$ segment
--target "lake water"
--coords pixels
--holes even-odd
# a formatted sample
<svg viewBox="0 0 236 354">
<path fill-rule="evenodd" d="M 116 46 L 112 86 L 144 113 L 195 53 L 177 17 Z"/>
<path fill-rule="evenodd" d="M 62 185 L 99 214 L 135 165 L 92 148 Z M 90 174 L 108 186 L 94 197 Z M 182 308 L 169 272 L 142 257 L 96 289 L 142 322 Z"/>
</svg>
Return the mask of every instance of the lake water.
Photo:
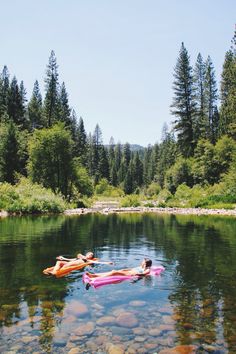
<svg viewBox="0 0 236 354">
<path fill-rule="evenodd" d="M 148 214 L 123 214 L 121 215 L 97 215 L 6 218 L 0 221 L 0 353 L 107 353 L 112 354 L 131 353 L 172 353 L 175 347 L 174 353 L 236 353 L 236 219 L 229 217 L 191 216 L 179 216 Z M 164 265 L 165 271 L 159 276 L 147 277 L 138 281 L 127 281 L 117 284 L 107 285 L 97 289 L 86 287 L 82 280 L 83 271 L 76 271 L 62 278 L 43 275 L 41 270 L 54 264 L 56 255 L 74 256 L 79 252 L 84 253 L 89 250 L 93 250 L 97 258 L 114 261 L 115 266 L 99 265 L 86 269 L 95 272 L 137 266 L 145 256 L 151 258 L 154 265 Z"/>
</svg>

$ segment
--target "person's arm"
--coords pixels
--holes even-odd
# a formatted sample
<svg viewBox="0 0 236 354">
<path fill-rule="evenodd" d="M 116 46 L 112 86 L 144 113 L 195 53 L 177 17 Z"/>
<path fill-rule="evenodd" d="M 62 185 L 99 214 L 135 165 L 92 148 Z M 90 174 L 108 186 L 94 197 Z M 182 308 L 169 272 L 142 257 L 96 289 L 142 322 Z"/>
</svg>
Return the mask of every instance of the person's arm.
<svg viewBox="0 0 236 354">
<path fill-rule="evenodd" d="M 74 261 L 78 259 L 76 258 L 66 258 L 62 256 L 60 256 L 56 257 L 57 260 L 68 261 Z"/>
<path fill-rule="evenodd" d="M 114 263 L 109 261 L 105 262 L 107 261 L 96 261 L 90 260 L 87 262 L 94 264 L 106 264 L 113 265 Z"/>
</svg>

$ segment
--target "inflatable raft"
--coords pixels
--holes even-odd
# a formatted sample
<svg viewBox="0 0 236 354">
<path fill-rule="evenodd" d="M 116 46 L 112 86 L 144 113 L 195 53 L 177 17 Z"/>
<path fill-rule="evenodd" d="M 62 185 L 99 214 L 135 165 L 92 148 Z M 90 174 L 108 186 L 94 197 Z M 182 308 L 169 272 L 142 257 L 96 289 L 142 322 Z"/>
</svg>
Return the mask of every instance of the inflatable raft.
<svg viewBox="0 0 236 354">
<path fill-rule="evenodd" d="M 61 277 L 66 275 L 75 270 L 79 270 L 84 268 L 85 267 L 93 264 L 93 261 L 98 261 L 98 258 L 94 258 L 90 260 L 81 264 L 68 266 L 64 266 L 57 271 L 56 274 L 52 274 L 51 272 L 53 271 L 54 267 L 50 267 L 43 270 L 43 273 L 47 275 L 54 275 L 57 277 Z"/>
<path fill-rule="evenodd" d="M 106 277 L 96 277 L 94 278 L 89 276 L 89 274 L 85 273 L 83 275 L 83 282 L 92 286 L 95 288 L 97 288 L 104 285 L 119 283 L 125 280 L 134 280 L 143 277 L 142 275 L 134 275 L 136 276 L 128 275 L 114 275 Z M 150 273 L 146 274 L 149 276 L 149 275 L 154 276 L 159 275 L 164 271 L 164 267 L 162 266 L 152 266 L 150 270 Z"/>
</svg>

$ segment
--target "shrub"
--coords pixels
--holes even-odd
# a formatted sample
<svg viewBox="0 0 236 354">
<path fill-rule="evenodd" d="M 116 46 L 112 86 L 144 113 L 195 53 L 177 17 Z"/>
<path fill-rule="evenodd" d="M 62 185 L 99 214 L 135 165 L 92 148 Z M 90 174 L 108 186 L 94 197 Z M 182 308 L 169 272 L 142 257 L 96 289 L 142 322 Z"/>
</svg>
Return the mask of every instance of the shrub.
<svg viewBox="0 0 236 354">
<path fill-rule="evenodd" d="M 0 183 L 0 208 L 9 212 L 16 213 L 31 213 L 29 214 L 37 213 L 60 212 L 64 211 L 68 205 L 60 195 L 56 195 L 50 190 L 46 189 L 41 186 L 37 184 L 32 184 L 29 180 L 25 178 L 21 178 L 17 185 L 13 186 L 6 183 Z"/>
<path fill-rule="evenodd" d="M 138 195 L 128 195 L 123 198 L 122 197 L 121 204 L 120 202 L 121 207 L 136 207 L 140 206 L 141 202 L 140 204 L 140 199 Z"/>
<path fill-rule="evenodd" d="M 146 195 L 151 197 L 156 196 L 160 193 L 161 189 L 160 185 L 158 183 L 154 182 L 152 182 L 148 187 L 146 190 Z"/>
</svg>

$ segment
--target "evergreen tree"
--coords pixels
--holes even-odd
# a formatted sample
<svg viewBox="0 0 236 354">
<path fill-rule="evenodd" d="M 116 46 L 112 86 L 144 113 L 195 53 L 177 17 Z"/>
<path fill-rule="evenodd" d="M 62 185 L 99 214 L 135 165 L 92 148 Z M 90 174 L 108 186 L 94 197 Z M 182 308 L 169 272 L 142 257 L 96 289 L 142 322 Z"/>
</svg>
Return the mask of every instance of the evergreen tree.
<svg viewBox="0 0 236 354">
<path fill-rule="evenodd" d="M 205 86 L 206 66 L 200 53 L 199 53 L 197 57 L 197 60 L 195 65 L 193 78 L 194 88 L 195 97 L 194 97 L 196 105 L 196 112 L 194 132 L 195 132 L 195 140 L 197 141 L 201 138 L 206 138 L 207 116 L 207 111 L 205 93 Z"/>
<path fill-rule="evenodd" d="M 84 123 L 82 117 L 80 117 L 78 124 L 76 138 L 76 153 L 79 158 L 80 156 L 81 161 L 83 165 L 86 165 L 87 161 L 87 135 L 85 130 Z"/>
<path fill-rule="evenodd" d="M 44 103 L 44 112 L 46 124 L 49 128 L 50 127 L 56 122 L 59 120 L 60 114 L 59 94 L 58 90 L 59 86 L 58 77 L 58 67 L 55 54 L 52 50 L 49 58 L 49 62 L 47 68 L 45 82 L 45 87 L 46 91 Z"/>
<path fill-rule="evenodd" d="M 125 167 L 129 168 L 128 167 L 131 159 L 131 152 L 130 145 L 127 141 L 127 143 L 125 143 L 123 150 L 123 156 Z"/>
<path fill-rule="evenodd" d="M 27 128 L 27 123 L 25 113 L 24 99 L 23 98 L 22 93 L 18 85 L 16 77 L 14 76 L 11 82 L 9 90 L 8 103 L 8 112 L 7 112 L 10 119 L 12 119 L 15 124 L 22 129 Z"/>
<path fill-rule="evenodd" d="M 226 134 L 231 135 L 236 140 L 236 30 L 235 32 L 230 50 L 226 52 L 223 68 L 221 80 L 221 98 L 220 121 L 220 125 L 221 135 Z"/>
<path fill-rule="evenodd" d="M 28 115 L 29 117 L 31 131 L 38 128 L 42 128 L 44 125 L 42 107 L 42 97 L 41 95 L 38 81 L 36 80 L 34 84 L 34 86 L 31 98 L 28 105 Z"/>
<path fill-rule="evenodd" d="M 217 130 L 217 127 L 215 126 L 216 122 L 216 118 L 214 122 L 214 115 L 216 111 L 217 105 L 217 99 L 218 97 L 217 92 L 217 88 L 216 83 L 215 74 L 212 62 L 210 56 L 208 56 L 206 63 L 205 87 L 205 95 L 207 114 L 208 121 L 207 122 L 207 136 L 206 136 L 212 143 L 217 140 L 215 135 Z"/>
<path fill-rule="evenodd" d="M 174 128 L 178 135 L 178 144 L 179 144 L 181 153 L 186 157 L 191 156 L 193 153 L 195 145 L 194 136 L 194 120 L 195 108 L 193 86 L 193 79 L 192 68 L 190 65 L 190 59 L 187 51 L 183 43 L 182 43 L 174 74 L 175 79 L 173 85 L 174 93 L 174 97 L 172 105 L 172 114 L 176 116 L 176 120 L 174 122 Z"/>
<path fill-rule="evenodd" d="M 15 181 L 15 172 L 19 172 L 20 168 L 19 157 L 19 147 L 17 135 L 17 129 L 15 125 L 11 119 L 5 126 L 1 135 L 0 154 L 0 176 L 1 180 L 13 184 Z"/>
<path fill-rule="evenodd" d="M 99 179 L 103 178 L 107 178 L 105 179 L 109 180 L 109 166 L 108 155 L 107 151 L 103 145 L 102 144 L 99 150 L 99 163 L 98 167 L 99 173 Z"/>
<path fill-rule="evenodd" d="M 9 74 L 7 66 L 4 66 L 3 70 L 0 76 L 0 121 L 1 121 L 5 120 L 3 118 L 7 113 L 8 102 L 9 90 Z"/>
<path fill-rule="evenodd" d="M 156 171 L 155 181 L 163 188 L 164 186 L 164 181 L 166 172 L 174 163 L 178 154 L 175 140 L 173 134 L 168 131 L 168 128 L 166 124 L 164 124 L 162 134 L 162 141 L 159 147 L 159 158 Z"/>
<path fill-rule="evenodd" d="M 63 82 L 60 88 L 59 97 L 59 114 L 58 119 L 66 124 L 64 125 L 67 126 L 70 128 L 72 127 L 71 114 L 71 110 L 69 106 L 68 95 L 66 90 L 65 83 Z"/>
<path fill-rule="evenodd" d="M 137 152 L 135 152 L 133 160 L 133 167 L 132 171 L 133 187 L 134 191 L 137 187 L 141 187 L 143 183 L 143 164 L 139 156 L 139 153 Z"/>
<path fill-rule="evenodd" d="M 144 157 L 143 174 L 143 180 L 145 185 L 147 186 L 151 183 L 152 179 L 151 172 L 151 162 L 152 148 L 150 144 L 145 150 Z"/>
<path fill-rule="evenodd" d="M 124 181 L 124 190 L 125 194 L 131 194 L 133 191 L 133 186 L 132 171 L 131 162 L 126 173 L 126 175 Z"/>
</svg>

